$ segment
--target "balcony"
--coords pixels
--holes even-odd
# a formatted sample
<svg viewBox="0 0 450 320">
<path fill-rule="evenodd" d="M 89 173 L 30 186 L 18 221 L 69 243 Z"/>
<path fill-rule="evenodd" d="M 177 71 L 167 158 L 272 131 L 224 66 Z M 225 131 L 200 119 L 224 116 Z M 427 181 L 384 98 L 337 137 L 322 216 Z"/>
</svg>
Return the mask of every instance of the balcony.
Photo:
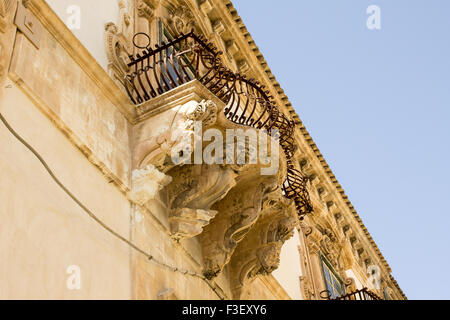
<svg viewBox="0 0 450 320">
<path fill-rule="evenodd" d="M 300 220 L 313 210 L 306 186 L 307 178 L 297 167 L 293 160 L 294 154 L 297 148 L 294 139 L 294 123 L 279 110 L 269 93 L 258 81 L 236 73 L 222 64 L 220 57 L 221 53 L 203 37 L 191 32 L 187 34 L 182 34 L 172 41 L 150 48 L 150 37 L 143 33 L 136 34 L 133 39 L 133 43 L 137 50 L 138 54 L 129 56 L 128 71 L 124 79 L 124 86 L 132 102 L 136 105 L 142 105 L 163 94 L 194 80 L 198 81 L 226 105 L 223 111 L 226 118 L 234 124 L 265 130 L 269 132 L 276 130 L 279 134 L 279 142 L 286 159 L 287 174 L 282 188 L 284 197 L 293 200 Z M 136 44 L 139 38 L 148 40 L 148 44 L 144 46 Z"/>
</svg>

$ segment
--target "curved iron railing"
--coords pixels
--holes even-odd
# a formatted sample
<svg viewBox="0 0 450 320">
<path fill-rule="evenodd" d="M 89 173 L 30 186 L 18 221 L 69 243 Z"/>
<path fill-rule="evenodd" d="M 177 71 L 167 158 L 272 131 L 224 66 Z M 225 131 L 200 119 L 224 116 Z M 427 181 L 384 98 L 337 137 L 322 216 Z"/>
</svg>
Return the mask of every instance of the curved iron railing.
<svg viewBox="0 0 450 320">
<path fill-rule="evenodd" d="M 287 176 L 283 186 L 283 192 L 286 197 L 294 200 L 300 219 L 313 210 L 306 186 L 308 180 L 306 176 L 296 168 L 292 160 L 296 149 L 294 138 L 294 123 L 285 116 L 278 108 L 269 94 L 259 82 L 234 72 L 224 66 L 219 57 L 221 52 L 203 37 L 191 32 L 187 35 L 182 34 L 172 41 L 150 48 L 150 38 L 145 33 L 139 33 L 132 39 L 136 48 L 141 49 L 138 54 L 130 56 L 129 70 L 124 80 L 124 86 L 132 102 L 137 105 L 150 100 L 155 97 L 195 79 L 199 81 L 227 105 L 224 111 L 225 117 L 234 123 L 259 129 L 265 129 L 269 132 L 274 129 L 279 130 L 280 143 L 287 160 Z M 135 43 L 138 36 L 145 36 L 148 40 L 148 46 L 140 46 Z"/>
</svg>

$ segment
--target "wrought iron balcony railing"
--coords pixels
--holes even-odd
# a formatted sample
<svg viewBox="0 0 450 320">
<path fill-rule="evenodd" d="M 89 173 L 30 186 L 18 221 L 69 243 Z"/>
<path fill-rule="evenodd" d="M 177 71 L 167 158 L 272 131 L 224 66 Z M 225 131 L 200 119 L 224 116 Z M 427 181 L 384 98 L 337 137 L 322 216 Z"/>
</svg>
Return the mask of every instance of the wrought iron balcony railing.
<svg viewBox="0 0 450 320">
<path fill-rule="evenodd" d="M 225 117 L 234 123 L 259 129 L 265 129 L 269 132 L 275 129 L 279 131 L 280 143 L 287 160 L 287 175 L 283 188 L 286 197 L 294 200 L 300 219 L 305 215 L 313 210 L 306 186 L 307 177 L 296 168 L 292 160 L 296 149 L 294 138 L 294 123 L 285 116 L 278 108 L 269 94 L 259 82 L 234 72 L 225 66 L 219 58 L 221 53 L 203 37 L 192 32 L 185 35 L 181 35 L 172 41 L 151 48 L 149 35 L 141 33 L 136 34 L 133 40 L 134 45 L 140 52 L 134 56 L 130 56 L 129 71 L 124 80 L 124 85 L 131 100 L 136 105 L 144 103 L 149 100 L 195 79 L 199 81 L 208 89 L 227 105 L 224 110 Z M 143 47 L 136 44 L 136 36 L 143 36 L 147 37 L 149 45 Z"/>
<path fill-rule="evenodd" d="M 333 298 L 331 296 L 327 291 L 325 291 L 326 295 L 325 299 L 328 300 L 382 300 L 382 299 L 368 289 L 367 288 L 363 288 L 363 289 L 352 292 L 345 295 Z"/>
</svg>

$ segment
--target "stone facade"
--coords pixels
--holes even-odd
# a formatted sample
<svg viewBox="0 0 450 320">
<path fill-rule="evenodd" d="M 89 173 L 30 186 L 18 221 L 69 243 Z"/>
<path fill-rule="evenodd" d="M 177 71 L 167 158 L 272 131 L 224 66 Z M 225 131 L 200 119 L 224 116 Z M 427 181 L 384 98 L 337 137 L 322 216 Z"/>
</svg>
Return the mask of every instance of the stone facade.
<svg viewBox="0 0 450 320">
<path fill-rule="evenodd" d="M 93 58 L 93 54 L 65 25 L 45 0 L 0 0 L 0 112 L 14 131 L 22 137 L 46 163 L 48 169 L 0 123 L 0 142 L 6 152 L 0 153 L 0 215 L 0 298 L 87 299 L 322 299 L 327 286 L 324 276 L 324 262 L 348 293 L 366 286 L 382 298 L 399 299 L 406 298 L 391 274 L 390 268 L 280 87 L 229 0 L 117 0 L 119 11 L 117 19 L 106 24 L 104 30 L 104 47 L 107 59 L 105 69 Z M 192 30 L 212 41 L 223 54 L 221 60 L 231 71 L 257 79 L 269 91 L 282 112 L 295 121 L 294 141 L 297 147 L 293 162 L 309 178 L 308 187 L 314 209 L 303 221 L 299 221 L 295 204 L 284 196 L 281 187 L 287 172 L 286 159 L 281 155 L 279 171 L 271 175 L 260 175 L 262 164 L 172 164 L 171 156 L 182 151 L 177 149 L 180 137 L 173 134 L 178 130 L 195 135 L 193 121 L 202 122 L 203 130 L 210 129 L 223 133 L 241 127 L 224 118 L 225 103 L 195 79 L 139 105 L 132 105 L 122 82 L 127 73 L 129 55 L 136 54 L 132 35 L 141 32 L 150 36 L 134 38 L 135 45 L 144 46 L 157 44 L 162 24 L 173 38 Z M 31 37 L 14 18 L 18 9 L 33 22 Z M 76 289 L 69 285 L 75 275 L 81 281 Z M 71 266 L 79 267 L 79 274 L 70 274 Z M 60 185 L 49 175 L 48 168 L 59 181 Z"/>
</svg>

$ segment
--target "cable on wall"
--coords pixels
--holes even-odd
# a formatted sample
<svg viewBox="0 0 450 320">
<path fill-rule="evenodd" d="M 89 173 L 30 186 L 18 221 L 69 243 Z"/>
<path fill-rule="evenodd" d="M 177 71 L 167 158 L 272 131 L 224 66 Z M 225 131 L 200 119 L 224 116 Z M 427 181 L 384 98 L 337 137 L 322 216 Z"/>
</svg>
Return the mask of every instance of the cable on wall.
<svg viewBox="0 0 450 320">
<path fill-rule="evenodd" d="M 221 300 L 225 299 L 210 282 L 204 275 L 172 266 L 158 260 L 152 255 L 140 248 L 130 241 L 119 234 L 108 226 L 91 211 L 59 180 L 43 158 L 38 152 L 15 131 L 0 112 L 0 119 L 10 133 L 30 151 L 31 151 L 40 162 L 57 185 L 84 211 L 98 224 L 104 229 L 123 242 L 146 257 L 150 261 L 152 261 L 161 266 L 173 272 L 191 276 L 205 281 L 208 285 Z"/>
</svg>

